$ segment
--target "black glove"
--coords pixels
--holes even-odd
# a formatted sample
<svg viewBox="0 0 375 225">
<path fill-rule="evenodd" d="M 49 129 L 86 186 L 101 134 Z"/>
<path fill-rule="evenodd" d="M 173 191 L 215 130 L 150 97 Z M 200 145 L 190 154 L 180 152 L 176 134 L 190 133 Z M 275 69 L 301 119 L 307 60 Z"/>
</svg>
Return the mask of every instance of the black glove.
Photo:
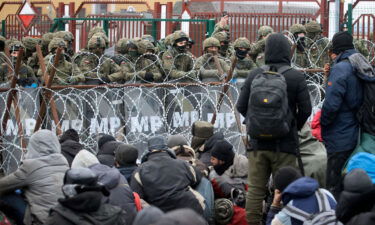
<svg viewBox="0 0 375 225">
<path fill-rule="evenodd" d="M 101 77 L 102 82 L 100 83 L 102 84 L 111 83 L 110 79 L 107 77 Z"/>
<path fill-rule="evenodd" d="M 145 80 L 147 81 L 151 81 L 149 82 L 154 81 L 153 74 L 152 72 L 146 72 L 145 75 Z"/>
</svg>

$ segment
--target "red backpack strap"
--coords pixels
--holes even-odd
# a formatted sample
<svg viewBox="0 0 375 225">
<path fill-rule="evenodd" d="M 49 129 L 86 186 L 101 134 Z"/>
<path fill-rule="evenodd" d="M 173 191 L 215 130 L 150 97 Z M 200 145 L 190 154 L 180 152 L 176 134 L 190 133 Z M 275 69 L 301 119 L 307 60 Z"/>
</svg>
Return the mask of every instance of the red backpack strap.
<svg viewBox="0 0 375 225">
<path fill-rule="evenodd" d="M 140 196 L 137 194 L 139 193 L 133 192 L 134 200 L 134 202 L 136 206 L 136 208 L 138 212 L 142 210 L 142 206 Z"/>
</svg>

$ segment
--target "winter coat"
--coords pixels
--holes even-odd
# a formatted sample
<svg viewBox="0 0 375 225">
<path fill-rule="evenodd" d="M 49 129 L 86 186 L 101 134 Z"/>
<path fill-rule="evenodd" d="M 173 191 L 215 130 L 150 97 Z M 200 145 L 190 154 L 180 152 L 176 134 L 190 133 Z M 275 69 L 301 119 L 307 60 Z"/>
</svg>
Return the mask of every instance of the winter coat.
<svg viewBox="0 0 375 225">
<path fill-rule="evenodd" d="M 357 53 L 357 51 L 353 49 L 342 52 L 337 58 L 336 58 L 330 72 L 326 89 L 325 100 L 322 107 L 321 123 L 322 129 L 322 137 L 328 153 L 340 152 L 353 150 L 357 144 L 359 131 L 359 123 L 357 119 L 356 114 L 363 101 L 363 86 L 360 79 L 356 74 L 353 65 L 349 62 L 349 58 Z"/>
<path fill-rule="evenodd" d="M 78 194 L 73 197 L 65 199 L 59 199 L 59 204 L 55 208 L 51 209 L 50 215 L 45 225 L 103 225 L 121 225 L 132 224 L 125 220 L 125 212 L 118 207 L 108 204 L 102 203 L 102 198 L 103 196 L 100 192 L 90 191 Z"/>
<path fill-rule="evenodd" d="M 71 140 L 65 140 L 65 141 L 61 143 L 61 152 L 67 160 L 69 164 L 70 167 L 71 165 L 73 160 L 76 155 L 79 151 L 83 149 L 83 146 L 78 142 Z"/>
<path fill-rule="evenodd" d="M 236 188 L 245 191 L 247 187 L 248 165 L 248 159 L 244 156 L 236 153 L 232 164 L 220 177 L 213 169 L 210 173 L 209 177 L 213 185 L 216 196 L 225 197 L 230 197 L 231 192 L 232 188 Z"/>
<path fill-rule="evenodd" d="M 138 193 L 140 197 L 150 204 L 158 207 L 164 211 L 169 211 L 180 208 L 190 208 L 201 214 L 202 214 L 205 207 L 204 198 L 199 193 L 192 189 L 200 182 L 201 174 L 196 172 L 192 165 L 182 160 L 174 159 L 174 154 L 163 150 L 164 151 L 149 152 L 144 159 L 145 161 L 137 169 L 134 173 L 131 182 L 131 188 Z"/>
<path fill-rule="evenodd" d="M 89 167 L 94 173 L 98 175 L 98 181 L 105 186 L 110 193 L 110 195 L 107 200 L 109 204 L 121 207 L 126 213 L 126 217 L 125 218 L 127 222 L 132 223 L 137 213 L 134 198 L 133 193 L 126 180 L 116 168 L 111 168 L 105 165 L 101 164 L 95 164 Z"/>
<path fill-rule="evenodd" d="M 284 205 L 291 205 L 308 213 L 313 214 L 319 212 L 319 207 L 315 192 L 319 189 L 319 185 L 317 181 L 311 178 L 307 177 L 302 177 L 291 183 L 287 187 L 282 194 L 282 201 Z M 271 224 L 281 224 L 288 225 L 286 224 L 297 225 L 302 225 L 302 221 L 299 221 L 289 216 L 285 213 L 283 208 L 278 214 L 276 214 Z M 331 193 L 324 189 L 320 189 L 328 198 L 329 203 L 332 209 L 336 209 L 336 202 L 334 198 Z"/>
<path fill-rule="evenodd" d="M 297 135 L 297 130 L 301 129 L 310 115 L 312 108 L 309 94 L 306 81 L 304 75 L 300 72 L 294 69 L 290 69 L 284 73 L 287 86 L 287 91 L 289 108 L 294 116 L 295 120 L 289 133 L 283 138 L 276 140 L 261 140 L 251 139 L 250 142 L 252 149 L 249 150 L 269 150 L 274 151 L 278 149 L 282 152 L 295 154 L 295 150 L 298 144 Z M 266 64 L 277 69 L 281 68 L 283 66 L 290 66 L 290 62 L 291 50 L 289 42 L 280 34 L 273 34 L 267 38 L 267 43 L 265 53 L 265 58 Z M 251 94 L 251 84 L 256 75 L 257 75 L 263 71 L 260 67 L 250 72 L 243 86 L 236 106 L 239 112 L 245 117 L 247 113 L 250 94 Z"/>
<path fill-rule="evenodd" d="M 60 152 L 60 144 L 56 136 L 50 130 L 40 130 L 31 137 L 27 149 L 26 155 L 19 168 L 13 173 L 0 179 L 0 195 L 4 195 L 5 193 L 19 189 L 23 189 L 28 205 L 26 209 L 24 221 L 25 225 L 33 224 L 37 221 L 44 223 L 48 215 L 48 211 L 57 203 L 57 199 L 63 196 L 61 189 L 65 173 L 69 168 L 68 162 Z"/>
</svg>

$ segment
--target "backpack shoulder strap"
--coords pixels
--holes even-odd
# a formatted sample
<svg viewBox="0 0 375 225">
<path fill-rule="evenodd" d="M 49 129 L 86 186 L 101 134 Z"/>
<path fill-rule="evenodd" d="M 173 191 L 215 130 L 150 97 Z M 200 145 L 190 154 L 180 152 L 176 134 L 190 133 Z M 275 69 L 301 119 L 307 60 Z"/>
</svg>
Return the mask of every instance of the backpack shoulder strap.
<svg viewBox="0 0 375 225">
<path fill-rule="evenodd" d="M 312 215 L 296 207 L 291 205 L 290 203 L 283 208 L 284 213 L 285 213 L 289 216 L 303 222 L 310 219 Z"/>
<path fill-rule="evenodd" d="M 322 212 L 328 211 L 332 209 L 329 202 L 327 195 L 324 193 L 322 189 L 318 189 L 315 193 L 318 203 L 319 207 L 319 211 Z"/>
<path fill-rule="evenodd" d="M 287 65 L 284 66 L 280 67 L 277 72 L 281 74 L 283 74 L 293 68 Z"/>
</svg>

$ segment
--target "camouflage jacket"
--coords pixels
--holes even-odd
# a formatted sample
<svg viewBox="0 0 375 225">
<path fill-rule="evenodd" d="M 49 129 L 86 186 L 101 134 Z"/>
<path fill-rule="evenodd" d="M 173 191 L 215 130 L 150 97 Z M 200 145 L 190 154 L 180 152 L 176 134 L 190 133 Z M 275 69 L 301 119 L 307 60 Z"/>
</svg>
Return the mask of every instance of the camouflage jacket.
<svg viewBox="0 0 375 225">
<path fill-rule="evenodd" d="M 264 53 L 265 49 L 265 45 L 266 39 L 262 39 L 252 44 L 251 49 L 249 54 L 251 57 L 255 62 L 258 67 L 263 66 L 265 63 L 265 57 Z"/>
<path fill-rule="evenodd" d="M 137 61 L 136 59 L 135 64 L 130 61 L 124 59 L 121 63 L 121 73 L 116 73 L 108 76 L 108 78 L 112 81 L 128 81 L 132 80 L 139 81 L 144 81 L 146 72 L 148 72 L 153 74 L 153 81 L 155 82 L 159 82 L 163 81 L 163 77 L 162 73 L 160 69 L 160 65 L 159 60 L 155 62 L 152 60 L 148 59 L 143 56 L 141 56 Z"/>
<path fill-rule="evenodd" d="M 39 60 L 37 54 L 37 52 L 34 52 L 27 60 L 27 65 L 32 68 L 35 74 L 39 73 L 38 72 L 39 66 Z"/>
<path fill-rule="evenodd" d="M 18 77 L 19 78 L 31 78 L 36 82 L 38 81 L 32 69 L 24 63 L 22 61 L 22 63 L 19 70 Z M 7 63 L 2 63 L 0 67 L 0 83 L 4 83 L 8 81 L 9 79 L 13 75 L 12 73 L 8 73 L 9 70 L 8 65 Z M 15 69 L 14 67 L 13 69 Z M 15 65 L 14 66 L 15 68 Z"/>
<path fill-rule="evenodd" d="M 76 76 L 81 77 L 81 80 L 85 79 L 81 72 L 77 66 L 77 65 L 71 63 L 64 59 L 61 59 L 58 64 L 56 68 L 56 70 L 52 84 L 55 85 L 65 85 L 68 83 L 67 81 L 70 76 Z M 50 75 L 52 71 L 53 66 L 53 62 L 48 61 L 50 60 L 51 55 L 47 55 L 45 58 L 46 68 L 46 72 Z M 44 74 L 42 74 L 42 70 L 40 69 L 39 69 L 37 74 L 40 79 L 44 81 Z"/>
<path fill-rule="evenodd" d="M 224 73 L 225 74 L 219 74 L 219 71 L 216 65 L 213 57 L 212 54 L 204 54 L 198 58 L 195 65 L 195 69 L 200 79 L 200 80 L 205 81 L 205 79 L 210 78 L 212 79 L 209 81 L 219 81 L 223 80 L 225 75 L 229 72 L 229 65 L 222 59 L 218 57 L 218 61 Z"/>
<path fill-rule="evenodd" d="M 243 59 L 241 59 L 237 58 L 237 62 L 234 69 L 233 73 L 233 77 L 236 78 L 247 78 L 248 73 L 253 69 L 257 67 L 257 66 L 251 58 L 251 57 L 248 56 Z M 234 61 L 234 57 L 236 56 L 232 56 L 231 59 L 232 63 Z"/>
<path fill-rule="evenodd" d="M 325 38 L 321 36 L 316 37 L 318 38 L 312 39 L 306 39 L 306 46 L 308 54 L 308 56 L 311 62 L 311 67 L 316 68 L 323 68 L 325 64 L 330 62 L 329 53 L 328 55 L 329 45 L 329 39 Z"/>
<path fill-rule="evenodd" d="M 170 80 L 179 79 L 179 81 L 191 81 L 191 78 L 192 79 L 196 80 L 197 78 L 196 71 L 195 73 L 194 66 L 194 57 L 188 50 L 186 53 L 180 54 L 174 49 L 170 49 L 164 53 L 162 58 L 163 62 L 163 67 L 165 71 L 167 79 Z"/>
</svg>

